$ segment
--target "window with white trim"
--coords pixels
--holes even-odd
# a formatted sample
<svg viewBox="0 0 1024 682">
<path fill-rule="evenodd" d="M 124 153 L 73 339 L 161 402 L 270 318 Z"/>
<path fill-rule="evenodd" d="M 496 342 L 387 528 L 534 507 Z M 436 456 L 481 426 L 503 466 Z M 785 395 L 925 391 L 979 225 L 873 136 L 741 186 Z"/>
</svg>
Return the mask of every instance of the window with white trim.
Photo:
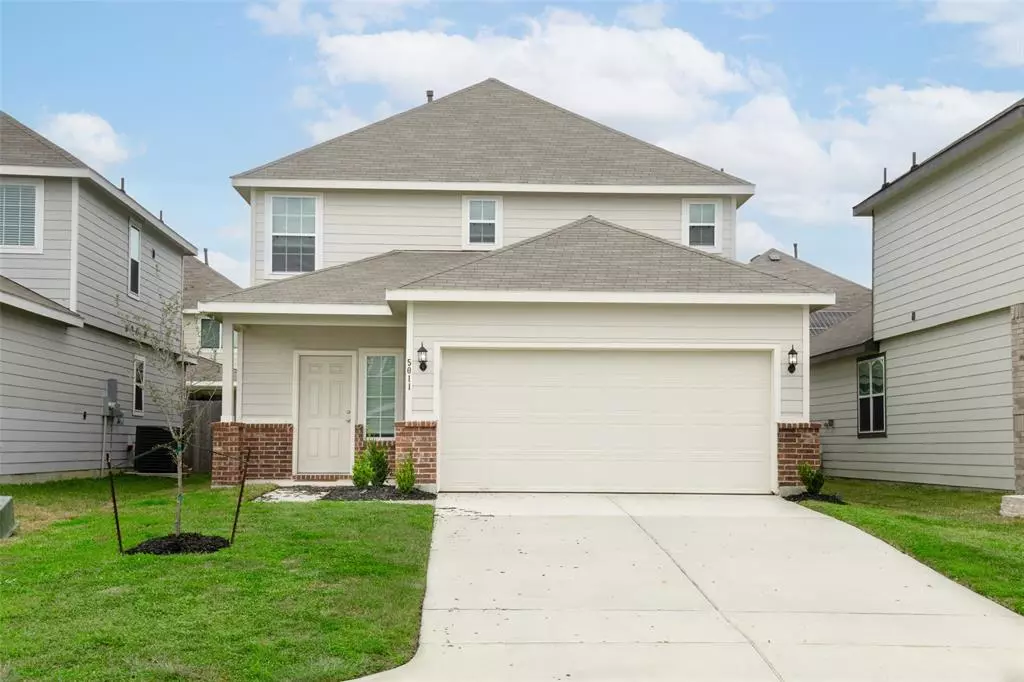
<svg viewBox="0 0 1024 682">
<path fill-rule="evenodd" d="M 502 239 L 502 203 L 500 197 L 465 197 L 464 214 L 463 247 L 469 249 L 488 249 L 500 247 Z"/>
<path fill-rule="evenodd" d="M 129 221 L 129 243 L 128 266 L 128 294 L 138 297 L 140 293 L 141 279 L 141 233 L 139 229 L 133 221 Z"/>
<path fill-rule="evenodd" d="M 274 195 L 269 197 L 270 227 L 270 262 L 272 274 L 289 274 L 311 272 L 316 269 L 317 198 L 313 196 L 284 196 Z"/>
<path fill-rule="evenodd" d="M 397 412 L 398 384 L 397 368 L 400 360 L 396 354 L 370 354 L 365 356 L 365 437 L 370 438 L 390 438 L 395 436 L 395 424 Z"/>
<path fill-rule="evenodd" d="M 14 252 L 42 252 L 42 185 L 41 181 L 19 180 L 12 182 L 0 182 L 0 250 Z"/>
<path fill-rule="evenodd" d="M 691 202 L 686 204 L 686 231 L 687 243 L 691 246 L 710 250 L 719 249 L 719 223 L 721 207 L 718 202 Z"/>
<path fill-rule="evenodd" d="M 885 360 L 885 355 L 862 359 L 857 361 L 858 407 L 858 436 L 881 436 L 886 434 L 886 414 L 885 403 L 886 383 Z"/>
<path fill-rule="evenodd" d="M 133 400 L 132 413 L 136 416 L 143 416 L 145 404 L 145 385 L 146 363 L 145 358 L 141 356 L 135 356 L 133 364 Z"/>
<path fill-rule="evenodd" d="M 211 318 L 202 318 L 200 321 L 200 349 L 221 349 L 221 321 Z"/>
</svg>

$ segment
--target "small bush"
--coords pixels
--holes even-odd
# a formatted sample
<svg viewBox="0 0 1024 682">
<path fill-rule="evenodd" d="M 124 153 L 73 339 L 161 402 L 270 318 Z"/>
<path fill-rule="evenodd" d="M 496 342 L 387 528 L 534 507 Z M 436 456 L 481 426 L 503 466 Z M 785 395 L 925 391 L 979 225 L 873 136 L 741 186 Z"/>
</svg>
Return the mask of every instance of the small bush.
<svg viewBox="0 0 1024 682">
<path fill-rule="evenodd" d="M 353 465 L 352 474 L 352 480 L 354 487 L 361 489 L 367 488 L 373 478 L 374 472 L 373 468 L 365 455 L 361 453 L 357 456 Z"/>
<path fill-rule="evenodd" d="M 413 490 L 416 480 L 412 457 L 409 453 L 396 468 L 395 479 L 397 490 L 404 495 L 408 494 Z"/>
<path fill-rule="evenodd" d="M 362 456 L 367 460 L 372 470 L 371 484 L 374 486 L 382 486 L 388 477 L 389 471 L 388 454 L 383 442 L 372 440 L 368 440 L 365 445 L 364 451 Z"/>
<path fill-rule="evenodd" d="M 822 468 L 818 467 L 813 467 L 805 462 L 801 462 L 798 466 L 798 472 L 800 479 L 809 494 L 816 495 L 821 491 L 825 482 L 825 475 Z"/>
</svg>

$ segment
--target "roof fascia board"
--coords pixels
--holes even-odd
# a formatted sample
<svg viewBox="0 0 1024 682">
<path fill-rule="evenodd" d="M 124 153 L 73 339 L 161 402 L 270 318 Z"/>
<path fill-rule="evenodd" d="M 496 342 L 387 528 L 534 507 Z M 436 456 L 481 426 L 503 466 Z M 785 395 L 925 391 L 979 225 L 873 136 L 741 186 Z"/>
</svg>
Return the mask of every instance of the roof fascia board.
<svg viewBox="0 0 1024 682">
<path fill-rule="evenodd" d="M 109 195 L 143 218 L 152 225 L 164 236 L 176 244 L 188 254 L 194 255 L 198 253 L 197 247 L 185 239 L 131 197 L 122 192 L 105 178 L 91 169 L 85 168 L 67 168 L 24 166 L 0 165 L 0 175 L 51 177 L 80 178 L 91 180 Z"/>
<path fill-rule="evenodd" d="M 198 303 L 198 311 L 211 313 L 232 314 L 324 315 L 345 316 L 384 316 L 389 317 L 394 314 L 388 305 L 358 304 L 313 304 L 279 303 L 213 301 Z"/>
<path fill-rule="evenodd" d="M 77 315 L 69 313 L 62 312 L 6 292 L 0 292 L 0 304 L 7 305 L 20 309 L 33 314 L 57 321 L 67 325 L 81 328 L 85 325 L 83 319 Z"/>
<path fill-rule="evenodd" d="M 835 304 L 835 293 L 686 293 L 664 292 L 586 292 L 564 291 L 519 291 L 416 289 L 400 289 L 386 291 L 386 301 L 465 302 L 578 303 L 674 304 L 711 305 L 795 305 L 826 306 Z"/>
<path fill-rule="evenodd" d="M 853 356 L 877 353 L 881 345 L 876 341 L 870 340 L 865 342 L 817 354 L 812 354 L 811 359 L 811 363 L 815 365 L 837 359 Z"/>
</svg>

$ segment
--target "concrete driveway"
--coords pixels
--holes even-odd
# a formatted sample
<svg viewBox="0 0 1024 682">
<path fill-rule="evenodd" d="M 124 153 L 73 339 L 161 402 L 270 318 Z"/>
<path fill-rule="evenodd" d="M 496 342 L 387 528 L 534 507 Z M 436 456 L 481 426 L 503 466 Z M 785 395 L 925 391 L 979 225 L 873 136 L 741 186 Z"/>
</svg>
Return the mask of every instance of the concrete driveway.
<svg viewBox="0 0 1024 682">
<path fill-rule="evenodd" d="M 385 681 L 600 680 L 882 681 L 925 680 L 1024 682 L 1024 619 L 952 582 L 870 536 L 840 522 L 771 496 L 444 494 L 438 500 L 419 652 L 407 666 L 371 678 Z"/>
</svg>

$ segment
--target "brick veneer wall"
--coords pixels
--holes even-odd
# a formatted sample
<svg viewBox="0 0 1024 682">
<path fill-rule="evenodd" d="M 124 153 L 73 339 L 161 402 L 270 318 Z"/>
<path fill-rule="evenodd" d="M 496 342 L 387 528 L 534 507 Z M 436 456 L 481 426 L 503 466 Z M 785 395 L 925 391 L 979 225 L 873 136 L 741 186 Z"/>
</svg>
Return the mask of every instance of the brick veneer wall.
<svg viewBox="0 0 1024 682">
<path fill-rule="evenodd" d="M 215 422 L 213 428 L 212 483 L 216 485 L 232 485 L 240 483 L 242 460 L 248 450 L 250 456 L 247 475 L 248 479 L 286 479 L 292 477 L 292 453 L 293 427 L 289 424 L 249 424 L 237 422 Z"/>
<path fill-rule="evenodd" d="M 355 454 L 357 455 L 364 449 L 366 440 L 364 434 L 364 425 L 358 423 L 354 428 Z M 380 441 L 384 446 L 388 453 L 389 467 L 392 477 L 394 475 L 396 463 L 395 450 L 395 439 Z"/>
<path fill-rule="evenodd" d="M 436 428 L 438 424 L 434 421 L 407 421 L 396 423 L 395 451 L 398 458 L 403 458 L 411 453 L 413 460 L 417 484 L 436 484 L 436 469 L 437 449 Z"/>
<path fill-rule="evenodd" d="M 797 471 L 799 463 L 805 462 L 815 467 L 821 467 L 820 423 L 778 423 L 778 483 L 780 487 L 802 485 Z"/>
<path fill-rule="evenodd" d="M 1024 495 L 1024 304 L 1017 304 L 1011 307 L 1011 334 L 1013 413 L 1015 480 L 1015 492 Z"/>
</svg>

